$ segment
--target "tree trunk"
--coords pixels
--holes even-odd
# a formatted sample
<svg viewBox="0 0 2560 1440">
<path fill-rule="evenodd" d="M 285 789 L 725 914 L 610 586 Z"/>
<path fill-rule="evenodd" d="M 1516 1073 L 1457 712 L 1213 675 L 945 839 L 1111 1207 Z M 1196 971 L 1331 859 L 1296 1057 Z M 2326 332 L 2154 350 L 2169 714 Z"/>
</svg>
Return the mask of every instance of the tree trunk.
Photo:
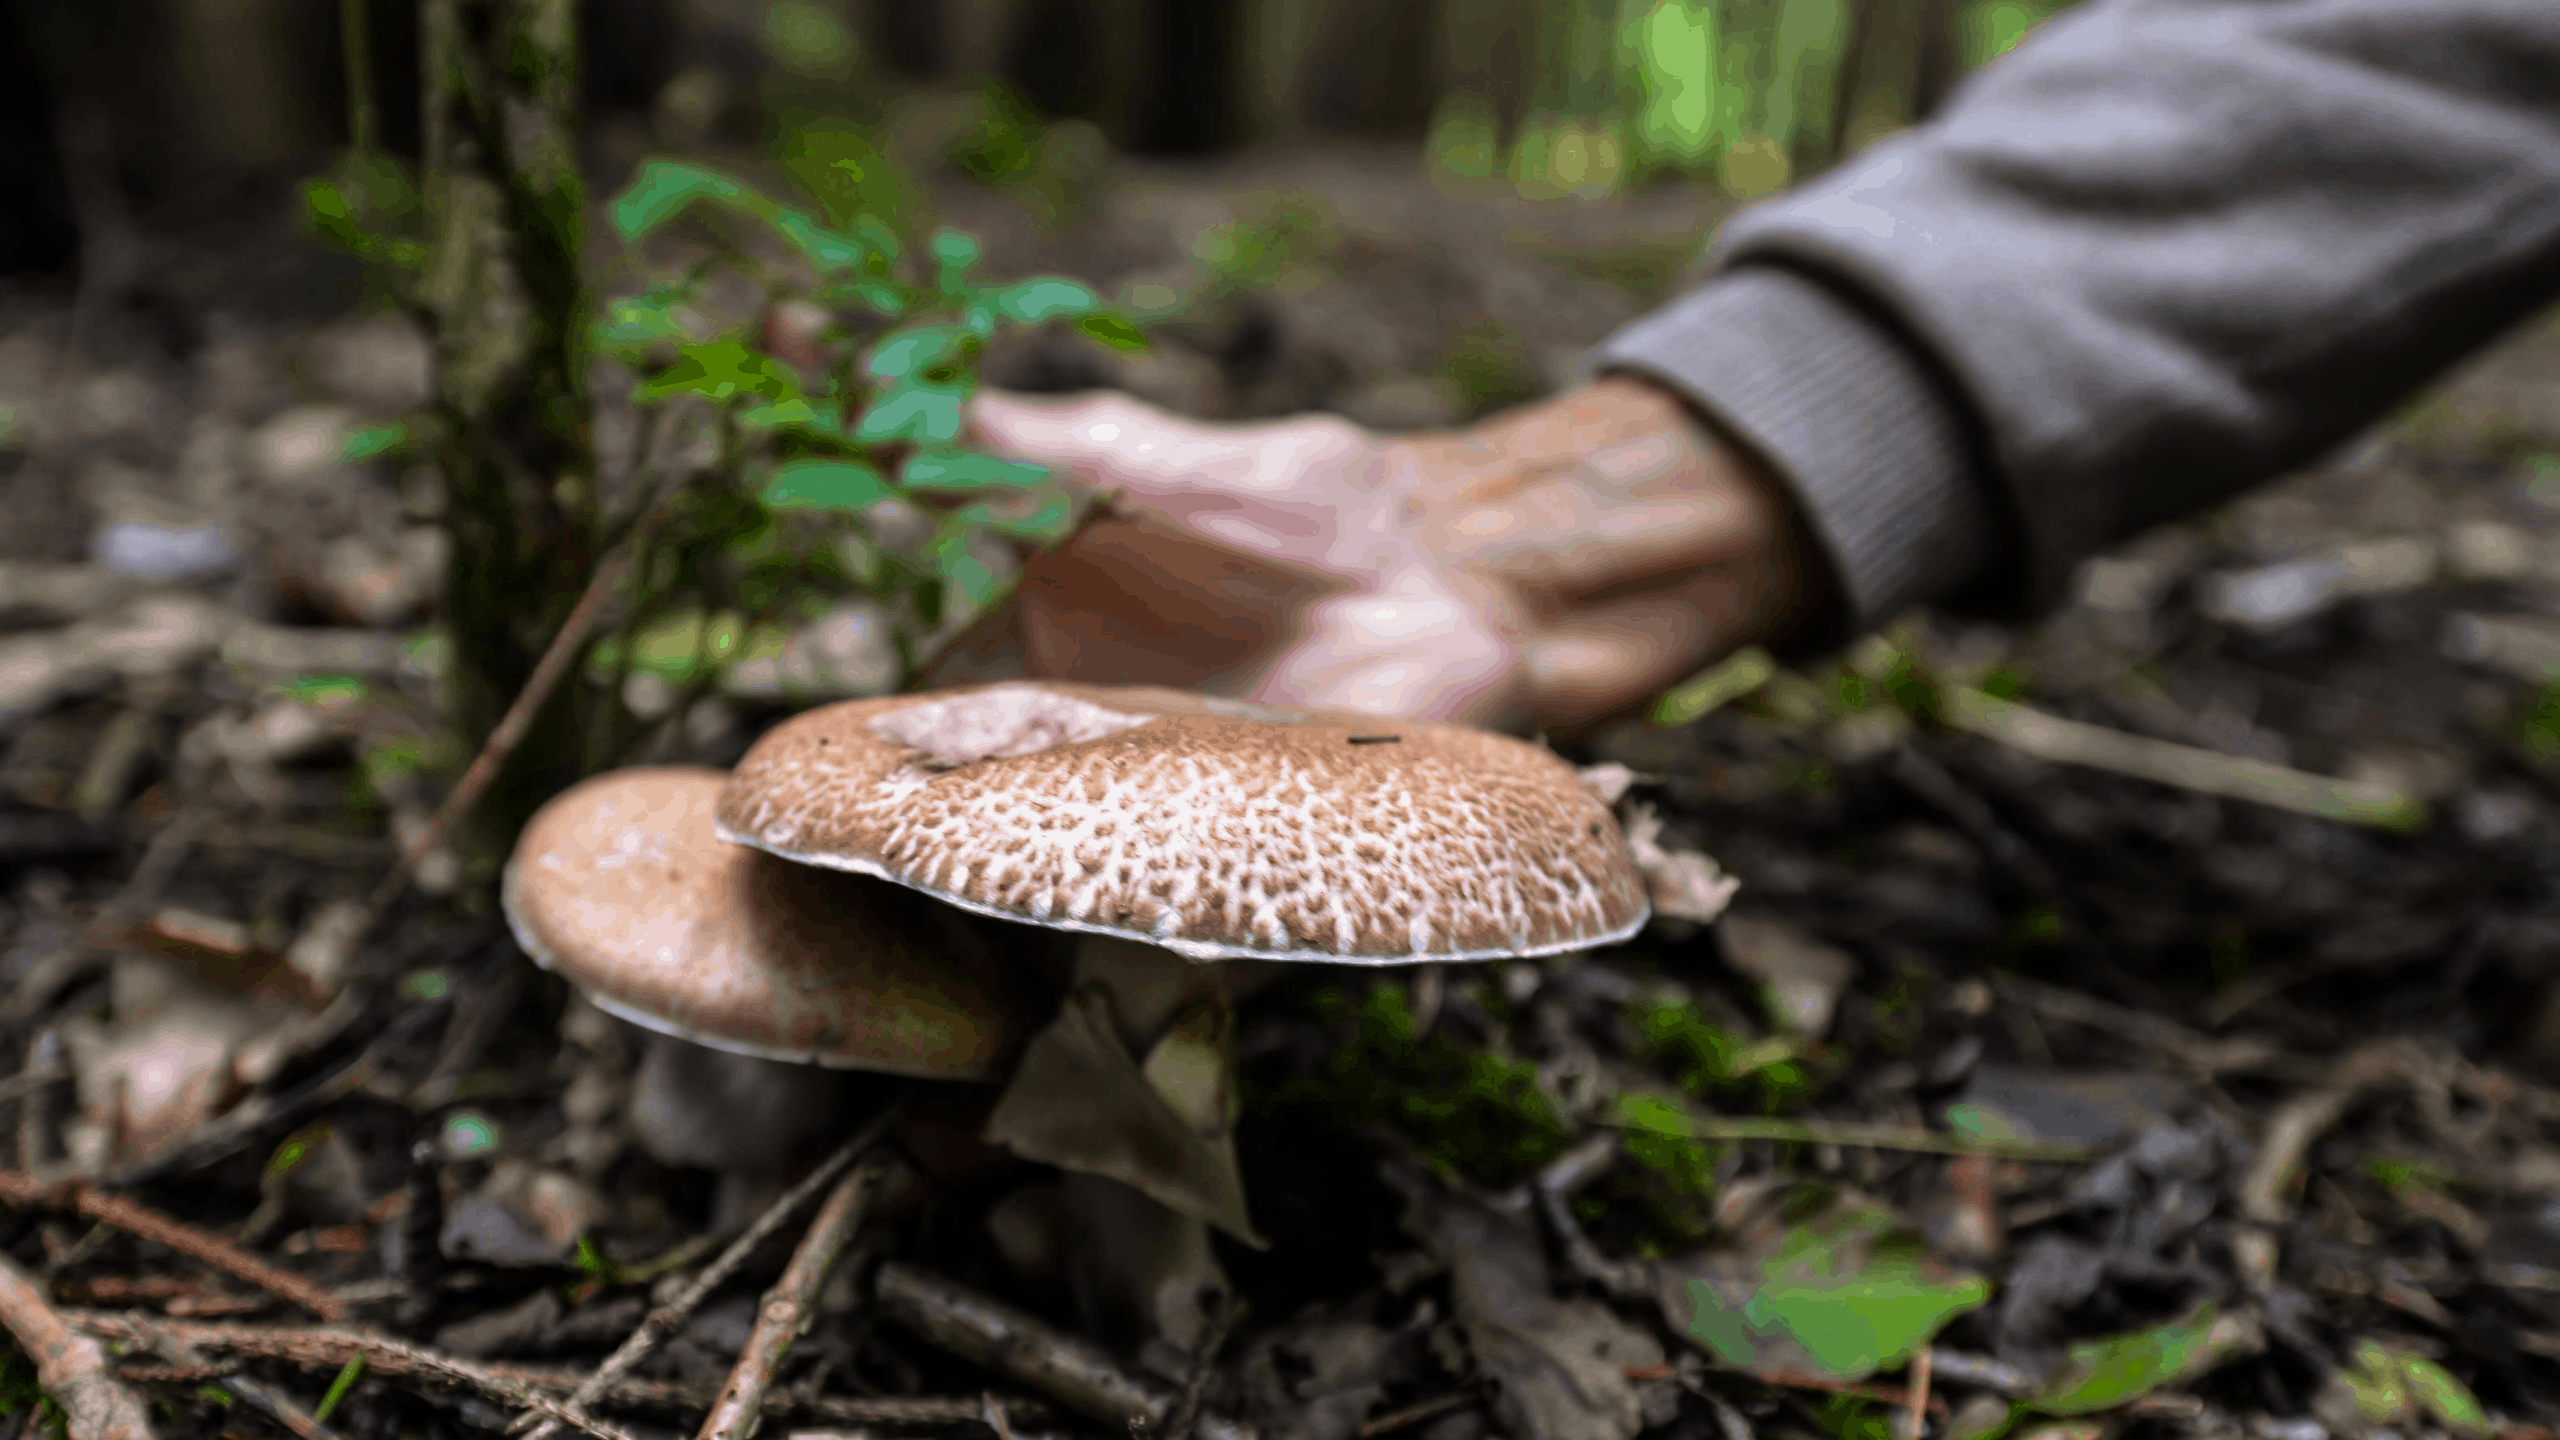
<svg viewBox="0 0 2560 1440">
<path fill-rule="evenodd" d="M 576 163 L 577 37 L 574 0 L 428 0 L 421 13 L 424 182 L 432 254 L 417 297 L 436 342 L 436 387 L 453 548 L 445 604 L 451 646 L 449 715 L 468 745 L 478 745 L 522 684 L 589 574 L 594 530 L 582 253 L 583 195 Z M 577 771 L 581 686 L 573 680 L 560 693 L 492 790 L 481 814 L 503 835 Z"/>
</svg>

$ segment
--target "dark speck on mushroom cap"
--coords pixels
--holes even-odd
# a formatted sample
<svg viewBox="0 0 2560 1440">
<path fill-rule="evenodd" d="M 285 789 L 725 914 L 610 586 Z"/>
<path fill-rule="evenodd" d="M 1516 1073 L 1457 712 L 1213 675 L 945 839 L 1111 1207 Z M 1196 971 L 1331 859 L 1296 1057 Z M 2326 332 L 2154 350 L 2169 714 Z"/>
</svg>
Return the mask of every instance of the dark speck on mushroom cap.
<svg viewBox="0 0 2560 1440">
<path fill-rule="evenodd" d="M 1629 937 L 1649 915 L 1646 892 L 1614 817 L 1560 757 L 1509 736 L 1442 722 L 1273 709 L 1150 687 L 1010 683 L 820 707 L 776 726 L 740 762 L 720 800 L 721 836 L 803 862 L 882 876 L 984 914 L 1140 940 L 1201 960 L 1249 957 L 1381 964 L 1537 955 L 1612 943 Z"/>
<path fill-rule="evenodd" d="M 720 1049 L 791 1061 L 937 1077 L 995 1077 L 1023 1029 L 1020 990 L 946 909 L 895 885 L 796 864 L 718 839 L 713 815 L 726 775 L 698 767 L 648 767 L 612 772 L 574 786 L 545 805 L 526 826 L 505 871 L 501 890 L 508 919 L 527 955 L 576 984 L 602 1007 L 643 1026 Z"/>
</svg>

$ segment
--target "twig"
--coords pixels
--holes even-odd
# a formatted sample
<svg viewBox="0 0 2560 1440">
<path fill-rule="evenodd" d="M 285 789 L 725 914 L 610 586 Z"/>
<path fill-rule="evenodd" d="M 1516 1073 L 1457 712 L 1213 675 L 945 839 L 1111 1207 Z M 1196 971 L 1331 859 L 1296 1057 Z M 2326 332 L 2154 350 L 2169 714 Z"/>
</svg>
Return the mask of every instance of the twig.
<svg viewBox="0 0 2560 1440">
<path fill-rule="evenodd" d="M 134 1346 L 150 1346 L 163 1337 L 200 1351 L 273 1361 L 332 1374 L 362 1356 L 371 1375 L 433 1382 L 471 1389 L 518 1408 L 549 1406 L 541 1412 L 566 1417 L 565 1407 L 545 1397 L 568 1394 L 587 1378 L 583 1373 L 503 1363 L 466 1361 L 377 1332 L 336 1328 L 272 1326 L 162 1318 L 129 1311 L 74 1310 L 62 1312 L 69 1325 L 96 1338 Z M 912 1426 L 955 1425 L 982 1418 L 984 1397 L 821 1397 L 784 1389 L 771 1396 L 767 1410 L 830 1423 Z M 717 1397 L 709 1385 L 625 1378 L 614 1382 L 599 1402 L 672 1411 L 702 1411 Z M 229 1369 L 210 1362 L 196 1367 L 127 1366 L 139 1378 L 212 1379 Z M 1037 1424 L 1053 1418 L 1050 1408 L 1035 1399 L 998 1397 L 1010 1417 Z"/>
<path fill-rule="evenodd" d="M 300 1329 L 167 1320 L 129 1312 L 75 1311 L 63 1317 L 88 1335 L 168 1353 L 171 1348 L 223 1351 L 301 1365 L 307 1368 L 336 1370 L 362 1355 L 371 1371 L 385 1375 L 427 1379 L 474 1389 L 514 1406 L 536 1410 L 604 1440 L 633 1440 L 626 1433 L 601 1421 L 573 1415 L 543 1390 L 567 1387 L 569 1376 L 540 1377 L 506 1367 L 476 1364 L 375 1332 L 338 1329 Z"/>
<path fill-rule="evenodd" d="M 1046 1393 L 1069 1409 L 1118 1429 L 1138 1424 L 1154 1435 L 1179 1401 L 1172 1393 L 1129 1375 L 1097 1348 L 990 1297 L 904 1263 L 890 1262 L 880 1270 L 875 1289 L 881 1310 L 931 1344 Z M 1211 1411 L 1200 1415 L 1194 1433 L 1201 1440 L 1253 1440 L 1253 1429 Z"/>
<path fill-rule="evenodd" d="M 23 1171 L 0 1170 L 0 1199 L 16 1205 L 43 1204 L 74 1212 L 97 1223 L 114 1227 L 221 1270 L 334 1323 L 344 1318 L 345 1308 L 331 1293 L 311 1280 L 265 1263 L 227 1240 L 163 1215 L 127 1197 L 103 1193 L 79 1181 L 50 1185 Z"/>
<path fill-rule="evenodd" d="M 152 1431 L 142 1402 L 110 1371 L 104 1349 L 93 1339 L 79 1334 L 44 1298 L 35 1280 L 12 1261 L 0 1255 L 0 1321 L 36 1365 L 39 1383 L 62 1409 L 71 1440 L 152 1440 Z"/>
<path fill-rule="evenodd" d="M 2209 1079 L 2231 1071 L 2254 1070 L 2288 1058 L 2282 1046 L 2262 1038 L 2248 1036 L 2216 1037 L 2205 1035 L 2158 1014 L 2118 1005 L 2078 992 L 2006 975 L 1996 983 L 2005 996 L 2047 1017 L 2112 1034 L 2164 1053 L 2201 1078 Z"/>
<path fill-rule="evenodd" d="M 2015 1398 L 2032 1395 L 2042 1388 L 2040 1379 L 2022 1368 L 1988 1356 L 1931 1346 L 1929 1358 L 1933 1377 Z"/>
<path fill-rule="evenodd" d="M 1539 1209 L 1557 1238 L 1569 1269 L 1619 1299 L 1639 1299 L 1653 1293 L 1652 1268 L 1640 1262 L 1614 1262 L 1600 1251 L 1573 1214 L 1569 1203 L 1574 1192 L 1613 1165 L 1618 1155 L 1619 1135 L 1604 1129 L 1576 1145 L 1539 1172 L 1533 1187 Z"/>
<path fill-rule="evenodd" d="M 760 1422 L 763 1404 L 792 1345 L 814 1317 L 818 1294 L 859 1226 L 882 1173 L 876 1164 L 851 1169 L 831 1190 L 783 1272 L 765 1296 L 751 1335 L 697 1435 L 698 1440 L 748 1440 Z"/>
<path fill-rule="evenodd" d="M 2313 1142 L 2343 1115 L 2357 1093 L 2348 1087 L 2324 1087 L 2297 1095 L 2280 1105 L 2266 1122 L 2257 1150 L 2238 1186 L 2239 1209 L 2245 1218 L 2270 1225 L 2290 1219 L 2303 1160 Z"/>
<path fill-rule="evenodd" d="M 1911 1391 L 1906 1387 L 1900 1388 L 1874 1383 L 1847 1381 L 1791 1371 L 1755 1372 L 1751 1376 L 1771 1386 L 1851 1396 L 1894 1406 L 1907 1405 Z M 1927 1410 L 1941 1414 L 1946 1408 L 1942 1399 L 1930 1399 Z"/>
<path fill-rule="evenodd" d="M 479 752 L 424 827 L 403 850 L 397 863 L 368 897 L 362 921 L 354 930 L 358 940 L 370 934 L 398 900 L 426 856 L 434 851 L 451 827 L 474 805 L 527 734 L 559 683 L 570 671 L 617 583 L 638 551 L 638 541 L 681 485 L 660 480 L 628 532 L 618 538 L 594 569 L 584 590 L 503 716 L 484 741 Z"/>
<path fill-rule="evenodd" d="M 2247 801 L 2321 818 L 2398 830 L 2414 830 L 2426 824 L 2427 808 L 2420 799 L 2392 787 L 2321 776 L 2256 759 L 2187 746 L 2055 716 L 1965 688 L 1950 687 L 1941 713 L 1948 724 L 2040 759 L 2089 767 L 2200 793 Z"/>
<path fill-rule="evenodd" d="M 1692 1392 L 1701 1396 L 1709 1406 L 1723 1440 L 1755 1440 L 1754 1434 L 1747 1418 L 1726 1398 L 1703 1386 L 1692 1384 Z"/>
<path fill-rule="evenodd" d="M 235 1374 L 223 1376 L 213 1383 L 269 1417 L 300 1440 L 336 1440 L 340 1433 L 326 1426 L 319 1418 L 272 1388 L 245 1376 Z"/>
<path fill-rule="evenodd" d="M 1221 1293 L 1190 1359 L 1184 1386 L 1164 1427 L 1163 1440 L 1191 1440 L 1208 1382 L 1213 1374 L 1215 1358 L 1223 1347 L 1241 1306 L 1232 1296 Z"/>
<path fill-rule="evenodd" d="M 1759 1140 L 1948 1155 L 1980 1155 L 2003 1159 L 2071 1163 L 2092 1160 L 2100 1153 L 2094 1146 L 2070 1142 L 2015 1140 L 1969 1137 L 1903 1127 L 1840 1121 L 1806 1121 L 1693 1113 L 1687 1114 L 1683 1138 L 1702 1140 Z M 1623 1122 L 1602 1121 L 1619 1129 L 1632 1128 Z"/>
<path fill-rule="evenodd" d="M 1930 1401 L 1932 1355 L 1924 1346 L 1914 1354 L 1909 1365 L 1909 1394 L 1906 1408 L 1909 1418 L 1911 1440 L 1920 1440 L 1925 1434 Z"/>
<path fill-rule="evenodd" d="M 997 1440 L 1015 1440 L 1008 1412 L 992 1392 L 983 1392 L 981 1399 L 983 1421 L 994 1433 Z"/>
<path fill-rule="evenodd" d="M 270 1418 L 300 1440 L 338 1440 L 337 1434 L 322 1423 L 321 1418 L 306 1411 L 297 1403 L 252 1378 L 228 1372 L 213 1377 L 213 1384 Z M 213 1368 L 200 1353 L 180 1339 L 165 1334 L 154 1337 L 153 1348 L 180 1369 L 204 1370 Z"/>
<path fill-rule="evenodd" d="M 1481 1397 L 1473 1389 L 1451 1392 L 1409 1405 L 1362 1423 L 1357 1433 L 1361 1440 L 1369 1440 L 1410 1427 L 1448 1412 L 1477 1403 Z"/>
<path fill-rule="evenodd" d="M 669 1336 L 774 1233 L 809 1200 L 881 1138 L 903 1111 L 894 1104 L 775 1202 L 715 1260 L 666 1303 L 652 1309 L 635 1330 L 569 1398 L 568 1408 L 581 1413 L 657 1348 Z M 520 1416 L 513 1429 L 532 1428 L 532 1440 L 544 1440 L 556 1427 Z"/>
</svg>

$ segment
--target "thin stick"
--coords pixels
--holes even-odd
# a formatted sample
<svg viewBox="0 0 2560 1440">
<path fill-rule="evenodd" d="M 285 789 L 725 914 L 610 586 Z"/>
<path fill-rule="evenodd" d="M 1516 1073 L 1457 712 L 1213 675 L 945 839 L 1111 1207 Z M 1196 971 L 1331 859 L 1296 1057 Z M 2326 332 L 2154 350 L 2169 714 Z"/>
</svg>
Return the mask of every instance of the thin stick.
<svg viewBox="0 0 2560 1440">
<path fill-rule="evenodd" d="M 322 1423 L 321 1418 L 303 1410 L 299 1404 L 254 1379 L 234 1373 L 222 1373 L 212 1383 L 275 1421 L 299 1440 L 340 1440 L 337 1434 Z M 165 1334 L 154 1338 L 154 1348 L 177 1367 L 202 1370 L 212 1368 L 203 1355 L 180 1339 Z"/>
<path fill-rule="evenodd" d="M 355 932 L 359 939 L 370 934 L 405 890 L 420 863 L 441 843 L 448 830 L 473 806 L 517 748 L 583 649 L 615 586 L 639 549 L 639 540 L 682 484 L 657 480 L 642 511 L 594 569 L 583 592 L 541 656 L 528 679 L 460 779 L 367 900 L 364 915 Z"/>
<path fill-rule="evenodd" d="M 88 1335 L 160 1351 L 220 1350 L 322 1369 L 340 1369 L 361 1355 L 373 1373 L 434 1380 L 473 1389 L 520 1408 L 532 1408 L 603 1440 L 633 1440 L 616 1427 L 571 1413 L 565 1405 L 544 1393 L 542 1383 L 519 1371 L 473 1363 L 375 1332 L 338 1329 L 260 1327 L 158 1319 L 135 1312 L 78 1311 L 66 1315 L 68 1322 Z"/>
<path fill-rule="evenodd" d="M 850 1140 L 765 1211 L 724 1252 L 665 1304 L 654 1308 L 624 1341 L 568 1399 L 568 1408 L 581 1413 L 657 1348 L 787 1220 L 882 1136 L 902 1112 L 895 1105 Z M 531 1440 L 544 1440 L 555 1427 L 536 1423 Z M 513 1429 L 522 1429 L 535 1422 L 520 1416 Z"/>
<path fill-rule="evenodd" d="M 327 1426 L 315 1415 L 302 1409 L 299 1404 L 270 1387 L 248 1377 L 235 1374 L 223 1376 L 214 1383 L 267 1416 L 300 1440 L 339 1440 L 340 1433 Z"/>
<path fill-rule="evenodd" d="M 697 1433 L 697 1440 L 748 1440 L 760 1422 L 763 1404 L 792 1345 L 813 1319 L 819 1292 L 860 1225 L 881 1175 L 878 1165 L 866 1165 L 848 1172 L 828 1195 L 779 1279 L 766 1293 L 754 1327 L 719 1396 Z"/>
<path fill-rule="evenodd" d="M 1772 1386 L 1852 1396 L 1895 1406 L 1906 1405 L 1911 1395 L 1907 1387 L 1899 1389 L 1881 1384 L 1837 1380 L 1797 1372 L 1773 1371 L 1764 1373 L 1754 1372 L 1753 1377 Z M 1927 1407 L 1934 1411 L 1944 1411 L 1943 1400 L 1930 1400 Z"/>
<path fill-rule="evenodd" d="M 0 1200 L 19 1205 L 42 1204 L 69 1210 L 95 1222 L 119 1229 L 221 1270 L 334 1323 L 344 1319 L 345 1307 L 319 1284 L 261 1261 L 228 1240 L 164 1215 L 129 1198 L 100 1192 L 79 1181 L 51 1185 L 24 1171 L 0 1170 Z"/>
<path fill-rule="evenodd" d="M 1975 1155 L 2027 1161 L 2084 1162 L 2095 1158 L 2099 1151 L 2081 1143 L 1976 1138 L 1908 1128 L 1836 1121 L 1801 1121 L 1770 1118 L 1691 1113 L 1687 1115 L 1682 1138 L 1701 1140 L 1761 1140 L 1948 1155 Z M 1621 1129 L 1642 1127 L 1603 1121 Z"/>
<path fill-rule="evenodd" d="M 2421 828 L 2429 818 L 2425 802 L 2394 787 L 2317 775 L 2249 757 L 2231 755 L 2066 719 L 1964 688 L 1950 688 L 1942 713 L 1947 723 L 2039 759 L 2086 766 L 2191 791 L 2252 802 L 2320 818 L 2403 831 Z"/>
<path fill-rule="evenodd" d="M 6 1257 L 0 1255 L 0 1321 L 36 1365 L 40 1385 L 63 1410 L 71 1440 L 154 1440 L 147 1414 L 139 1399 L 113 1375 L 103 1347 L 94 1339 L 80 1334 L 45 1300 L 35 1279 Z"/>
<path fill-rule="evenodd" d="M 134 1346 L 154 1346 L 157 1340 L 173 1340 L 203 1352 L 274 1361 L 317 1372 L 337 1373 L 361 1356 L 369 1376 L 432 1381 L 474 1390 L 519 1408 L 540 1403 L 566 1421 L 566 1405 L 546 1398 L 569 1393 L 587 1378 L 584 1373 L 494 1362 L 467 1361 L 368 1330 L 274 1326 L 155 1317 L 133 1311 L 72 1310 L 61 1313 L 71 1326 L 96 1338 Z M 833 1423 L 913 1426 L 954 1425 L 983 1417 L 984 1397 L 820 1397 L 785 1389 L 770 1398 L 768 1410 Z M 712 1404 L 716 1393 L 707 1385 L 625 1378 L 610 1386 L 602 1402 L 697 1413 Z M 195 1366 L 126 1365 L 134 1378 L 199 1380 L 215 1378 L 233 1368 L 212 1362 Z M 1036 1399 L 997 1397 L 1010 1416 L 1036 1423 L 1054 1418 L 1050 1408 Z"/>
<path fill-rule="evenodd" d="M 1924 1346 L 1916 1352 L 1910 1363 L 1910 1380 L 1907 1407 L 1910 1419 L 1910 1440 L 1921 1440 L 1925 1436 L 1932 1377 L 1932 1355 Z"/>
<path fill-rule="evenodd" d="M 883 1266 L 874 1285 L 881 1311 L 935 1346 L 1044 1392 L 1068 1408 L 1114 1428 L 1142 1425 L 1153 1435 L 1179 1402 L 1176 1394 L 1127 1373 L 1095 1346 L 986 1295 L 895 1260 Z M 1214 1412 L 1202 1412 L 1193 1431 L 1202 1440 L 1251 1440 L 1253 1429 Z"/>
<path fill-rule="evenodd" d="M 1407 1428 L 1445 1413 L 1477 1403 L 1482 1398 L 1475 1390 L 1455 1391 L 1415 1403 L 1362 1423 L 1357 1433 L 1362 1440 L 1369 1440 Z"/>
<path fill-rule="evenodd" d="M 1191 1440 L 1217 1354 L 1223 1347 L 1241 1305 L 1232 1296 L 1221 1294 L 1194 1350 L 1184 1386 L 1164 1428 L 1164 1440 Z"/>
</svg>

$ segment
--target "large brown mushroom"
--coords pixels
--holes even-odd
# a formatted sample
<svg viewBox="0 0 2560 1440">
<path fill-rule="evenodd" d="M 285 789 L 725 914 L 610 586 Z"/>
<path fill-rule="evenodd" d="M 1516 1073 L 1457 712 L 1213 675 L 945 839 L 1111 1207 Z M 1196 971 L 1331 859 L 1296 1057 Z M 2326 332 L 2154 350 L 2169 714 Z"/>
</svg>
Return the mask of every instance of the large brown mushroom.
<svg viewBox="0 0 2560 1440">
<path fill-rule="evenodd" d="M 717 838 L 713 812 L 726 775 L 694 766 L 615 771 L 578 784 L 547 803 L 526 826 L 502 877 L 502 904 L 522 949 L 609 1012 L 660 1035 L 643 1061 L 635 1138 L 657 1159 L 768 1179 L 833 1122 L 834 1070 L 864 1070 L 933 1078 L 988 1080 L 1001 1075 L 1023 1032 L 1023 975 L 993 958 L 965 918 L 902 887 L 791 863 Z"/>
<path fill-rule="evenodd" d="M 1148 687 L 1005 681 L 991 686 L 822 706 L 776 726 L 742 758 L 719 802 L 720 836 L 808 865 L 878 876 L 973 912 L 1079 934 L 1076 986 L 1057 1019 L 1031 1042 L 987 1132 L 1023 1155 L 1110 1177 L 1254 1244 L 1227 1126 L 1224 996 L 1213 964 L 1244 961 L 1381 965 L 1541 956 L 1619 942 L 1649 916 L 1647 889 L 1612 812 L 1561 758 L 1520 739 L 1444 722 L 1273 708 Z M 1111 1108 L 1090 1098 L 1135 1085 L 1162 1098 Z M 1121 1117 L 1123 1134 L 1096 1133 L 1103 1113 Z"/>
</svg>

